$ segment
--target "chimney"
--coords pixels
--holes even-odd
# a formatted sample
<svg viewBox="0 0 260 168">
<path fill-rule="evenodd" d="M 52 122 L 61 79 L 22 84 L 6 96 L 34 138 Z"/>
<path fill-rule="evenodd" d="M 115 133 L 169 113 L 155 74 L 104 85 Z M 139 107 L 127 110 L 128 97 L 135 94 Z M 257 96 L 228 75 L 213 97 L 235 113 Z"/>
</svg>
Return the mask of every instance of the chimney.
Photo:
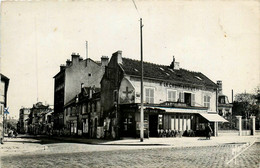
<svg viewBox="0 0 260 168">
<path fill-rule="evenodd" d="M 174 65 L 174 70 L 179 70 L 180 68 L 180 63 L 179 62 L 175 62 Z"/>
<path fill-rule="evenodd" d="M 79 61 L 79 54 L 73 53 L 71 55 L 72 64 L 77 64 Z"/>
<path fill-rule="evenodd" d="M 62 64 L 61 66 L 60 64 L 60 71 L 63 71 L 64 70 L 66 66 Z"/>
<path fill-rule="evenodd" d="M 217 81 L 218 88 L 218 92 L 221 96 L 222 94 L 222 81 L 220 80 Z"/>
<path fill-rule="evenodd" d="M 102 56 L 101 59 L 101 66 L 104 67 L 108 65 L 109 58 L 107 57 L 109 56 Z"/>
<path fill-rule="evenodd" d="M 180 63 L 179 62 L 175 62 L 175 58 L 173 55 L 173 60 L 170 66 L 170 68 L 174 69 L 175 70 L 179 70 L 180 68 Z"/>
<path fill-rule="evenodd" d="M 72 62 L 68 59 L 67 58 L 66 65 L 67 66 L 69 66 L 71 63 Z"/>
<path fill-rule="evenodd" d="M 118 50 L 120 51 L 118 51 L 112 54 L 114 55 L 111 56 L 115 56 L 118 64 L 122 64 L 122 51 Z"/>
</svg>

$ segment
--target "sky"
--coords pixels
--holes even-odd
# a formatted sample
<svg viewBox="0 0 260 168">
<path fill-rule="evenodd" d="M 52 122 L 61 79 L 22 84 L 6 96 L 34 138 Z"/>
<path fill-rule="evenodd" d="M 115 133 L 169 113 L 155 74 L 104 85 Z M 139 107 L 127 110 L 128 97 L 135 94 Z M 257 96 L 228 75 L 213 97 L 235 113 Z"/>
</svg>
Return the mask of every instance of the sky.
<svg viewBox="0 0 260 168">
<path fill-rule="evenodd" d="M 170 65 L 174 55 L 176 62 L 180 62 L 180 67 L 189 70 L 203 73 L 213 81 L 222 80 L 223 84 L 223 92 L 231 99 L 231 92 L 232 88 L 235 94 L 245 92 L 253 92 L 260 82 L 260 1 L 219 0 L 213 1 L 176 1 L 154 1 L 150 0 L 144 1 L 136 1 L 137 10 L 131 0 L 118 1 L 55 1 L 45 2 L 41 1 L 35 2 L 1 2 L 1 73 L 10 78 L 7 102 L 11 116 L 18 119 L 20 107 L 33 107 L 37 100 L 50 105 L 54 105 L 54 83 L 53 76 L 59 72 L 59 66 L 71 58 L 72 52 L 79 53 L 84 60 L 86 56 L 86 46 L 84 42 L 88 41 L 88 57 L 94 60 L 100 60 L 101 56 L 111 56 L 114 52 L 121 50 L 124 57 L 140 60 L 140 18 L 143 18 L 143 45 L 144 61 L 165 65 Z"/>
</svg>

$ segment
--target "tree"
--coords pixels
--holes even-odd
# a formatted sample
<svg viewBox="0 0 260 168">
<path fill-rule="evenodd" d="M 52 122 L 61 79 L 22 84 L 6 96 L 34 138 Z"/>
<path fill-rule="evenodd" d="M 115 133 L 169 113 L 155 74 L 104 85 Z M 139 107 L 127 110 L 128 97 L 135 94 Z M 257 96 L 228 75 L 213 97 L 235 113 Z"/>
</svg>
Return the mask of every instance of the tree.
<svg viewBox="0 0 260 168">
<path fill-rule="evenodd" d="M 12 119 L 10 118 L 6 120 L 6 127 L 9 131 L 9 129 L 16 130 L 17 128 L 17 122 L 19 122 L 15 119 Z"/>
<path fill-rule="evenodd" d="M 259 102 L 258 98 L 259 96 L 259 92 L 255 94 L 246 93 L 242 93 L 235 95 L 235 100 L 233 104 L 233 110 L 232 108 L 233 114 L 234 115 L 240 115 L 244 118 L 250 118 L 250 116 L 259 116 Z"/>
</svg>

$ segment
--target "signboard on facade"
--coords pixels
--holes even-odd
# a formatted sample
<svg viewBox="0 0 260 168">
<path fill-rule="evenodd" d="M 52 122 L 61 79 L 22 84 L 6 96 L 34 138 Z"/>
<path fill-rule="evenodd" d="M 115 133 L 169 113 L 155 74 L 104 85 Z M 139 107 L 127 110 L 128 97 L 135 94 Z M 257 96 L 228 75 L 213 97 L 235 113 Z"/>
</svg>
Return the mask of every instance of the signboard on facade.
<svg viewBox="0 0 260 168">
<path fill-rule="evenodd" d="M 144 120 L 144 130 L 148 130 L 149 124 L 150 123 L 146 120 Z M 136 130 L 140 130 L 140 122 L 136 122 Z"/>
</svg>

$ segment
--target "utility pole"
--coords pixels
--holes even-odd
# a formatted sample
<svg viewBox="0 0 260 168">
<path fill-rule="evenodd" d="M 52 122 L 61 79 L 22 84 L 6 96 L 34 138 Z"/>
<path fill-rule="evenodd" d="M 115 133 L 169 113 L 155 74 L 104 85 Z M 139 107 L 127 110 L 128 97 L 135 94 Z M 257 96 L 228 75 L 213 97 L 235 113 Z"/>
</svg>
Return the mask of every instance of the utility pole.
<svg viewBox="0 0 260 168">
<path fill-rule="evenodd" d="M 143 25 L 142 22 L 142 18 L 140 18 L 140 37 L 141 53 L 141 102 L 140 121 L 141 119 L 140 124 L 140 142 L 143 142 L 144 136 L 144 117 L 143 102 L 143 51 L 142 36 L 142 29 Z"/>
</svg>

